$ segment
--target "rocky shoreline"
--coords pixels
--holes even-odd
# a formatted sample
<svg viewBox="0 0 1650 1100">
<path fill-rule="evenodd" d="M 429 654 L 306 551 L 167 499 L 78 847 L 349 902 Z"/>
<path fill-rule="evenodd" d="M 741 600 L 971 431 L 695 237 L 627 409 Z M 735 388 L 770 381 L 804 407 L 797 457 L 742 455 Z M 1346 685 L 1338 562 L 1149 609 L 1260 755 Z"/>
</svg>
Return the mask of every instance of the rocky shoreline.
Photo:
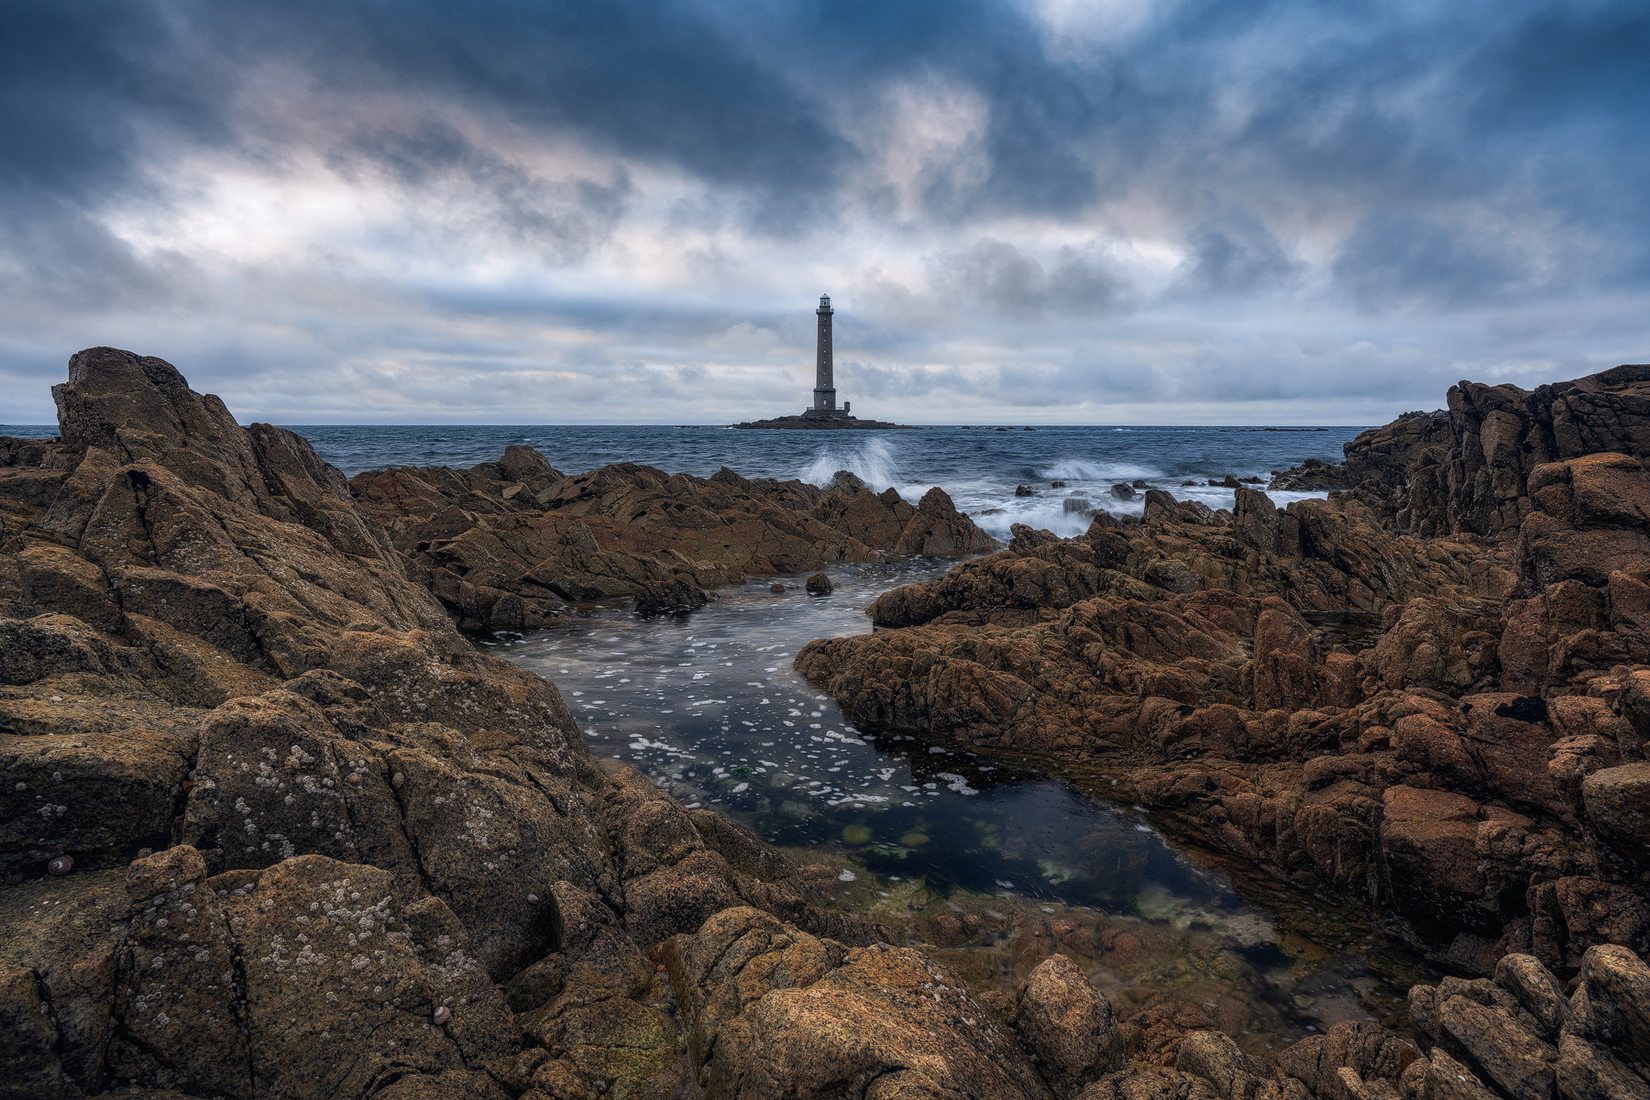
<svg viewBox="0 0 1650 1100">
<path fill-rule="evenodd" d="M 710 588 L 737 583 L 749 576 L 802 573 L 841 563 L 873 561 L 887 555 L 953 557 L 982 553 L 995 544 L 935 487 L 913 507 L 892 490 L 874 493 L 852 474 L 840 473 L 827 489 L 799 481 L 751 480 L 725 468 L 707 479 L 624 463 L 569 477 L 555 470 L 536 450 L 510 446 L 500 460 L 465 469 L 403 467 L 359 473 L 348 483 L 355 500 L 388 534 L 411 576 L 439 599 L 462 629 L 521 629 L 542 626 L 578 602 L 630 596 L 643 614 L 684 611 L 706 604 Z"/>
<path fill-rule="evenodd" d="M 1347 486 L 1329 498 L 1277 509 L 1263 493 L 1239 487 L 1231 514 L 1149 492 L 1142 524 L 1101 517 L 1076 540 L 1020 528 L 1008 550 L 959 566 L 940 581 L 889 591 L 870 607 L 877 634 L 815 642 L 798 655 L 798 668 L 839 700 L 858 725 L 1103 772 L 1185 835 L 1297 885 L 1394 916 L 1451 968 L 1484 975 L 1516 956 L 1571 978 L 1599 957 L 1635 960 L 1650 944 L 1646 881 L 1650 660 L 1643 609 L 1650 605 L 1650 367 L 1628 366 L 1531 391 L 1464 383 L 1450 392 L 1448 413 L 1410 415 L 1351 442 L 1344 465 L 1308 467 L 1279 476 L 1280 488 Z M 1503 1096 L 1552 1094 L 1514 1089 L 1480 1062 L 1473 1066 Z M 1441 1082 L 1404 1095 L 1455 1095 Z"/>
<path fill-rule="evenodd" d="M 1259 1062 L 1228 1035 L 1163 1011 L 1148 1038 L 1055 943 L 1012 991 L 971 985 L 929 948 L 840 903 L 837 867 L 796 861 L 712 812 L 685 809 L 631 770 L 595 762 L 554 685 L 473 648 L 457 627 L 531 626 L 590 596 L 632 595 L 642 610 L 675 610 L 727 580 L 891 553 L 974 554 L 985 538 L 938 493 L 913 506 L 846 481 L 829 489 L 618 467 L 566 479 L 528 450 L 469 470 L 381 470 L 347 481 L 292 432 L 236 421 L 163 361 L 103 347 L 76 354 L 57 398 L 60 440 L 0 440 L 0 742 L 7 772 L 0 828 L 0 1096 L 303 1097 L 1068 1097 L 1152 1100 L 1641 1096 L 1650 1067 L 1650 970 L 1645 967 L 1643 732 L 1650 690 L 1641 617 L 1650 534 L 1645 367 L 1536 391 L 1452 394 L 1448 439 L 1428 428 L 1345 495 L 1280 511 L 1251 489 L 1227 517 L 1153 493 L 1141 527 L 1100 521 L 1080 540 L 1020 530 L 1012 547 L 876 601 L 877 634 L 816 643 L 797 658 L 862 723 L 1105 766 L 1180 826 L 1288 879 L 1394 911 L 1474 978 L 1415 987 L 1412 1036 L 1347 1022 Z M 1339 642 L 1329 619 L 1354 611 L 1379 622 L 1373 644 Z"/>
</svg>

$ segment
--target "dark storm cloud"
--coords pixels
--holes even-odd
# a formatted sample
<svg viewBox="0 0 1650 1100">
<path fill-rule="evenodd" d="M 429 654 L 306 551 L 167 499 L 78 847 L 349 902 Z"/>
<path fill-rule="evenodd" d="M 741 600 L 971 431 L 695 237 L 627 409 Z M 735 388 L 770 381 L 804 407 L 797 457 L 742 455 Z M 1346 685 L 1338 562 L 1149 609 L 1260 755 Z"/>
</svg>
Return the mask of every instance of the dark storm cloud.
<svg viewBox="0 0 1650 1100">
<path fill-rule="evenodd" d="M 1439 17 L 1346 15 L 1307 1 L 1245 5 L 1186 3 L 1126 50 L 1102 45 L 1051 60 L 1041 31 L 1020 4 L 944 1 L 757 6 L 598 0 L 543 3 L 319 2 L 227 6 L 184 3 L 23 3 L 6 14 L 3 140 L 26 155 L 8 158 L 5 186 L 73 196 L 128 185 L 145 123 L 195 143 L 314 142 L 377 161 L 410 182 L 452 165 L 497 176 L 499 159 L 435 118 L 406 130 L 365 117 L 333 135 L 327 122 L 275 101 L 255 120 L 229 95 L 238 76 L 259 65 L 288 65 L 341 105 L 379 95 L 467 107 L 536 131 L 571 134 L 645 162 L 669 164 L 708 181 L 751 189 L 746 213 L 771 229 L 803 224 L 850 181 L 861 159 L 851 140 L 855 114 L 889 82 L 920 71 L 973 88 L 990 104 L 985 172 L 966 193 L 936 191 L 937 216 L 969 216 L 986 207 L 1063 214 L 1144 181 L 1208 189 L 1288 181 L 1292 200 L 1327 202 L 1346 193 L 1441 198 L 1467 194 L 1555 142 L 1565 156 L 1644 167 L 1644 151 L 1588 145 L 1577 129 L 1628 125 L 1646 107 L 1650 16 L 1630 6 L 1504 6 L 1463 62 L 1459 43 L 1489 9 L 1471 4 Z M 1214 122 L 1214 106 L 1238 79 L 1254 106 L 1236 129 Z M 1230 41 L 1257 34 L 1276 60 L 1239 75 Z M 1458 140 L 1470 126 L 1524 139 L 1524 147 L 1474 150 Z M 1306 49 L 1289 51 L 1287 35 L 1314 30 Z M 1404 98 L 1417 89 L 1428 93 L 1423 110 Z"/>
<path fill-rule="evenodd" d="M 1191 294 L 1236 294 L 1277 287 L 1294 281 L 1302 268 L 1263 223 L 1245 211 L 1235 210 L 1216 220 L 1207 221 L 1192 227 L 1187 240 L 1188 254 L 1180 273 L 1183 290 Z"/>
<path fill-rule="evenodd" d="M 1057 3 L 1034 0 L 835 0 L 825 3 L 634 0 L 314 0 L 230 5 L 191 0 L 13 0 L 0 11 L 0 291 L 6 370 L 47 383 L 75 344 L 156 339 L 222 358 L 224 384 L 296 401 L 321 376 L 347 409 L 346 383 L 458 394 L 489 370 L 530 397 L 527 367 L 566 369 L 562 399 L 603 400 L 625 371 L 679 400 L 720 401 L 808 349 L 806 298 L 825 274 L 879 288 L 844 317 L 843 335 L 859 339 L 868 394 L 1046 404 L 1071 391 L 1152 400 L 1264 400 L 1304 391 L 1361 400 L 1434 362 L 1466 370 L 1575 362 L 1567 346 L 1621 358 L 1642 356 L 1650 270 L 1649 11 L 1637 1 L 1336 4 L 1307 0 Z M 203 185 L 235 171 L 282 188 L 324 172 L 402 211 L 340 216 L 321 200 L 309 266 L 268 245 L 282 227 L 220 215 Z M 1303 316 L 1340 331 L 1311 355 Z M 892 274 L 842 258 L 881 249 Z M 938 107 L 901 116 L 901 89 Z M 555 275 L 553 292 L 519 273 L 536 265 Z M 1517 327 L 1539 305 L 1540 333 Z"/>
<path fill-rule="evenodd" d="M 1361 304 L 1373 308 L 1437 305 L 1452 306 L 1476 304 L 1497 297 L 1512 288 L 1522 275 L 1515 263 L 1491 253 L 1491 244 L 1469 232 L 1406 213 L 1384 210 L 1368 214 L 1345 242 L 1331 268 L 1337 281 Z"/>
<path fill-rule="evenodd" d="M 937 256 L 932 269 L 936 291 L 966 305 L 1016 319 L 1036 319 L 1044 316 L 1091 317 L 1112 312 L 1123 305 L 1128 291 L 1125 281 L 1113 271 L 1102 250 L 1062 247 L 1046 263 L 1008 242 L 987 238 L 962 251 Z"/>
</svg>

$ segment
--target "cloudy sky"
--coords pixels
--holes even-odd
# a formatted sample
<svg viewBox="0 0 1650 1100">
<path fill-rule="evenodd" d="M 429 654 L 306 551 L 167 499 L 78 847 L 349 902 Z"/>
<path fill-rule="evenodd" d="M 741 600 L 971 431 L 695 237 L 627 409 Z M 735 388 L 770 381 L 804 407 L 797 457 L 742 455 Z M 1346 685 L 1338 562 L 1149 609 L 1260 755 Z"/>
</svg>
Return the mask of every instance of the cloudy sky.
<svg viewBox="0 0 1650 1100">
<path fill-rule="evenodd" d="M 48 390 L 74 349 L 108 343 L 167 358 L 243 417 L 285 422 L 708 422 L 801 410 L 811 386 L 813 306 L 822 291 L 837 302 L 838 387 L 862 414 L 925 422 L 1369 423 L 1440 402 L 1461 377 L 1538 384 L 1650 355 L 1650 9 L 1643 1 L 1231 0 L 560 0 L 293 0 L 265 4 L 170 0 L 8 0 L 0 11 L 0 422 L 51 421 Z"/>
</svg>

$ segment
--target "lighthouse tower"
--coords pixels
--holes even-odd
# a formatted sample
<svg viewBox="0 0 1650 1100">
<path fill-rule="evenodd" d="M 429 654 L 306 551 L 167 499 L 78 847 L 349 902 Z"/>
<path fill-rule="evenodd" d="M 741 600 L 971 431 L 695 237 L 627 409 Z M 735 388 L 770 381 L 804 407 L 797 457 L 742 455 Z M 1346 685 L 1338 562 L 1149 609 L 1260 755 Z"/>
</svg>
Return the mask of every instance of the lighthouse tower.
<svg viewBox="0 0 1650 1100">
<path fill-rule="evenodd" d="M 847 417 L 848 407 L 838 408 L 834 383 L 834 367 L 832 337 L 833 309 L 828 295 L 822 295 L 816 312 L 817 320 L 816 353 L 816 382 L 811 406 L 803 413 L 805 417 L 816 419 L 833 419 Z"/>
</svg>

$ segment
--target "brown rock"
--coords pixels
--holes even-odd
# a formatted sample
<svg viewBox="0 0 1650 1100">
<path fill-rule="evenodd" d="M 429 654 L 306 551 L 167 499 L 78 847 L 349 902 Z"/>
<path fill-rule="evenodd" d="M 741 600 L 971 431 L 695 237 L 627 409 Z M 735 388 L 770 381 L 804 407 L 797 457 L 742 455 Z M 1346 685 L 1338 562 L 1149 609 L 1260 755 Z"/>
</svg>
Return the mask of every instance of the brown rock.
<svg viewBox="0 0 1650 1100">
<path fill-rule="evenodd" d="M 674 939 L 664 949 L 672 983 L 692 1030 L 690 1034 L 702 1084 L 709 1094 L 730 1097 L 871 1095 L 875 1096 L 1040 1097 L 1048 1094 L 1008 1033 L 953 977 L 909 949 L 878 947 L 851 950 L 810 936 L 749 908 L 734 908 L 712 917 L 696 935 Z"/>
<path fill-rule="evenodd" d="M 364 509 L 385 525 L 412 574 L 426 584 L 464 627 L 514 629 L 543 625 L 574 603 L 619 596 L 634 596 L 642 614 L 669 613 L 703 605 L 704 590 L 755 574 L 795 573 L 837 562 L 875 560 L 884 554 L 960 556 L 989 550 L 992 541 L 936 487 L 913 506 L 891 491 L 875 494 L 853 475 L 839 476 L 828 489 L 805 483 L 749 480 L 725 469 L 707 480 L 626 463 L 565 477 L 529 448 L 515 447 L 501 461 L 469 468 L 399 468 L 360 473 L 349 484 Z"/>
<path fill-rule="evenodd" d="M 1650 858 L 1650 763 L 1639 762 L 1594 771 L 1584 779 L 1581 786 L 1583 802 L 1589 819 L 1597 830 L 1625 856 L 1640 861 Z"/>
<path fill-rule="evenodd" d="M 1583 959 L 1578 985 L 1571 1004 L 1571 1020 L 1568 1030 L 1613 1052 L 1625 1062 L 1642 1070 L 1650 1068 L 1650 968 L 1632 951 L 1616 945 L 1603 945 L 1589 949 Z"/>
<path fill-rule="evenodd" d="M 1086 1084 L 1121 1067 L 1123 1060 L 1123 1038 L 1108 1000 L 1090 984 L 1086 976 L 1066 955 L 1052 955 L 1032 972 L 1021 993 L 1015 1025 L 1035 1057 L 1044 1078 L 1059 1097 L 1076 1096 Z"/>
<path fill-rule="evenodd" d="M 1552 1046 L 1520 1027 L 1515 1017 L 1503 1009 L 1487 1007 L 1466 997 L 1455 996 L 1443 999 L 1439 1005 L 1437 1017 L 1441 1043 L 1465 1064 L 1475 1069 L 1483 1079 L 1512 1100 L 1544 1100 L 1553 1094 L 1556 1052 Z"/>
</svg>

